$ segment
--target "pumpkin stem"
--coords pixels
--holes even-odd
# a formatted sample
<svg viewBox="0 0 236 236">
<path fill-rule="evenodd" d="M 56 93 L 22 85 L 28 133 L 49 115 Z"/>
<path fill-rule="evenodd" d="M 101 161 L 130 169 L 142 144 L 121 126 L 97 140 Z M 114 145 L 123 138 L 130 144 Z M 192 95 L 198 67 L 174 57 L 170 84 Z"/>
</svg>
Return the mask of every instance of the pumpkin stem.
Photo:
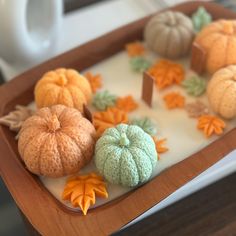
<svg viewBox="0 0 236 236">
<path fill-rule="evenodd" d="M 122 133 L 121 136 L 119 145 L 123 147 L 125 146 L 125 147 L 129 146 L 130 142 L 125 133 Z"/>
<path fill-rule="evenodd" d="M 60 123 L 56 115 L 54 113 L 51 118 L 48 122 L 48 125 L 47 123 L 50 132 L 54 132 L 59 129 L 61 128 Z"/>
<path fill-rule="evenodd" d="M 65 86 L 67 84 L 67 80 L 65 75 L 64 74 L 60 74 L 58 79 L 57 84 L 60 86 Z"/>
<path fill-rule="evenodd" d="M 223 27 L 223 32 L 226 34 L 233 34 L 234 32 L 234 28 L 232 22 L 224 22 Z"/>
</svg>

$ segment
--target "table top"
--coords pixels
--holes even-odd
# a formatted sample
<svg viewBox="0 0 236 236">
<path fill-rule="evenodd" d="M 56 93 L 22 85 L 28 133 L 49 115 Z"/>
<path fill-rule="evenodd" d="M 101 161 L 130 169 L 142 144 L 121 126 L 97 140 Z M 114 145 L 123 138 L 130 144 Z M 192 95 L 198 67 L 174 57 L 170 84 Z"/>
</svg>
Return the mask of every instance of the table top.
<svg viewBox="0 0 236 236">
<path fill-rule="evenodd" d="M 235 173 L 225 178 L 174 204 L 162 210 L 127 228 L 119 232 L 114 234 L 114 236 L 135 235 L 159 235 L 157 236 L 166 235 L 178 235 L 182 236 L 189 235 L 193 236 L 196 235 L 219 235 L 225 236 L 232 235 L 236 235 L 236 190 L 235 186 L 236 180 L 236 173 Z"/>
</svg>

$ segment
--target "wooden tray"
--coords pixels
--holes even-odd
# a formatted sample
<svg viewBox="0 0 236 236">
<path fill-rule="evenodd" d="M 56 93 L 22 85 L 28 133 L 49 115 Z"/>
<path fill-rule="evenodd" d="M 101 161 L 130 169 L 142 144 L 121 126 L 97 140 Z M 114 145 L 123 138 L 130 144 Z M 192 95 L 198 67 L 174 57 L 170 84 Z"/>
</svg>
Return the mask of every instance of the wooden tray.
<svg viewBox="0 0 236 236">
<path fill-rule="evenodd" d="M 1 176 L 19 207 L 34 227 L 43 235 L 106 235 L 118 230 L 123 226 L 162 200 L 215 163 L 221 159 L 227 154 L 236 148 L 236 128 L 229 132 L 219 139 L 202 150 L 168 169 L 143 186 L 128 193 L 121 197 L 102 206 L 90 210 L 87 216 L 83 216 L 80 212 L 74 212 L 66 208 L 47 191 L 38 178 L 27 171 L 20 159 L 17 149 L 17 143 L 12 132 L 7 128 L 0 126 L 0 166 Z M 16 104 L 29 104 L 33 99 L 33 88 L 38 79 L 47 71 L 60 67 L 69 67 L 77 69 L 81 71 L 122 50 L 125 44 L 132 41 L 142 39 L 142 32 L 145 25 L 151 16 L 142 19 L 118 29 L 108 34 L 72 50 L 42 64 L 22 74 L 0 88 L 0 116 L 3 116 L 13 109 Z M 179 5 L 170 9 L 175 10 L 191 15 L 202 4 L 212 15 L 214 19 L 223 18 L 236 18 L 236 14 L 214 3 L 206 3 L 198 1 Z"/>
</svg>

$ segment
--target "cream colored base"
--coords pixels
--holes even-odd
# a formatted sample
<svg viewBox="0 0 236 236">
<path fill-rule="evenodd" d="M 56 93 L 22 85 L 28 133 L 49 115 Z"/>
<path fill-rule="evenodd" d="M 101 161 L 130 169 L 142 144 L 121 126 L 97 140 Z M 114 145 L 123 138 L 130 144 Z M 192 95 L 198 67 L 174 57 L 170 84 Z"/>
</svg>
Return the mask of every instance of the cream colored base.
<svg viewBox="0 0 236 236">
<path fill-rule="evenodd" d="M 161 155 L 161 159 L 158 163 L 152 177 L 154 177 L 167 168 L 183 160 L 192 154 L 200 150 L 219 137 L 213 137 L 209 139 L 205 138 L 203 133 L 196 128 L 197 124 L 197 119 L 189 118 L 187 112 L 183 109 L 167 110 L 162 98 L 165 93 L 172 91 L 178 91 L 185 96 L 187 102 L 192 102 L 196 100 L 196 98 L 188 96 L 180 86 L 173 86 L 170 88 L 160 91 L 154 88 L 153 108 L 150 108 L 143 103 L 141 99 L 142 74 L 133 72 L 129 64 L 129 59 L 125 51 L 118 54 L 88 69 L 91 72 L 95 74 L 98 73 L 102 74 L 104 84 L 102 89 L 106 89 L 115 94 L 120 96 L 124 96 L 130 94 L 139 102 L 139 109 L 132 113 L 131 113 L 129 117 L 140 117 L 149 116 L 158 126 L 158 138 L 167 138 L 166 146 L 169 148 L 169 151 Z M 57 199 L 61 201 L 61 196 L 67 177 L 57 179 L 53 179 L 41 177 L 41 180 L 45 186 Z M 97 199 L 95 207 L 112 200 L 131 190 L 131 189 L 109 184 L 108 187 L 109 198 L 105 200 L 103 199 Z M 96 169 L 93 162 L 83 169 L 80 173 L 86 173 L 97 170 Z M 227 122 L 227 127 L 226 132 L 236 125 L 236 121 Z M 204 95 L 198 99 L 202 101 L 206 104 L 208 104 L 205 93 Z M 154 63 L 158 58 L 150 53 L 149 57 Z M 180 61 L 184 65 L 186 69 L 189 67 L 186 59 Z M 193 72 L 188 71 L 186 77 Z M 71 204 L 62 202 L 68 206 Z"/>
</svg>

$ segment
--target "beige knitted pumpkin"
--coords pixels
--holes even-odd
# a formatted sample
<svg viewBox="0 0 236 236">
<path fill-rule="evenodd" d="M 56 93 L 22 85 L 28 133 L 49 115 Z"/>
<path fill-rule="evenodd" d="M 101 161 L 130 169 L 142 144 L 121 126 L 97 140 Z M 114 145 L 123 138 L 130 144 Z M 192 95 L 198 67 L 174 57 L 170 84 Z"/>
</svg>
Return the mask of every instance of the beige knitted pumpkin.
<svg viewBox="0 0 236 236">
<path fill-rule="evenodd" d="M 178 58 L 185 55 L 189 52 L 193 39 L 194 35 L 194 31 L 193 26 L 191 21 L 188 17 L 183 14 L 179 12 L 166 11 L 160 14 L 155 15 L 148 23 L 145 28 L 144 33 L 144 38 L 149 48 L 151 49 L 160 55 L 171 59 Z"/>
<path fill-rule="evenodd" d="M 213 76 L 208 84 L 207 90 L 207 94 L 209 102 L 211 107 L 215 112 L 220 114 L 223 118 L 230 119 L 236 116 L 236 65 L 232 65 L 225 68 L 223 68 L 217 71 Z"/>
<path fill-rule="evenodd" d="M 204 27 L 202 31 L 198 35 L 194 43 L 197 44 L 205 51 L 206 55 L 204 69 L 211 74 L 215 72 L 219 69 L 232 64 L 236 64 L 236 20 L 218 20 Z"/>
<path fill-rule="evenodd" d="M 51 177 L 59 177 L 77 172 L 90 161 L 93 156 L 95 141 L 95 130 L 92 124 L 88 120 L 83 117 L 79 111 L 73 108 L 69 108 L 62 105 L 56 105 L 49 108 L 42 108 L 36 112 L 33 116 L 29 118 L 25 121 L 19 134 L 18 149 L 21 157 L 30 171 L 35 174 Z"/>
</svg>

